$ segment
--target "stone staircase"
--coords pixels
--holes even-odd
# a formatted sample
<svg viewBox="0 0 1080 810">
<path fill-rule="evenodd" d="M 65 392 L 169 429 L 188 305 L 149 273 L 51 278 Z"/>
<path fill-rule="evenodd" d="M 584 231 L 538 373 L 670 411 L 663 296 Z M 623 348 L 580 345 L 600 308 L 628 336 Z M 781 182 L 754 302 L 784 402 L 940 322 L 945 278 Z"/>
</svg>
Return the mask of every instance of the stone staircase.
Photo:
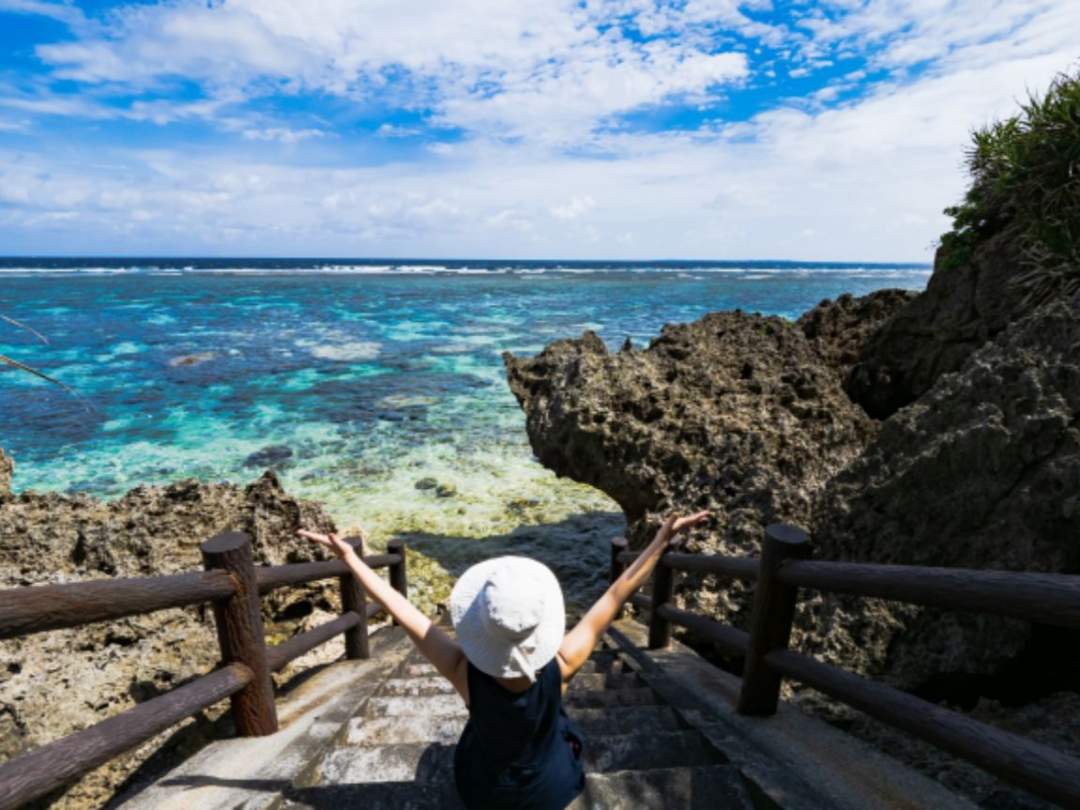
<svg viewBox="0 0 1080 810">
<path fill-rule="evenodd" d="M 575 676 L 563 701 L 585 738 L 586 789 L 571 806 L 575 810 L 650 808 L 767 808 L 771 810 L 976 810 L 971 803 L 826 724 L 785 705 L 771 718 L 748 718 L 733 711 L 740 679 L 716 668 L 676 641 L 667 650 L 646 650 L 646 628 L 630 619 L 615 624 L 585 667 Z M 398 627 L 386 627 L 371 635 L 371 660 L 340 661 L 311 674 L 279 698 L 280 732 L 266 737 L 221 739 L 208 745 L 163 777 L 134 780 L 128 792 L 108 806 L 136 810 L 341 810 L 348 807 L 395 810 L 429 810 L 461 807 L 453 782 L 453 750 L 468 717 L 462 700 L 419 654 Z"/>
<path fill-rule="evenodd" d="M 586 791 L 570 806 L 576 810 L 611 810 L 635 807 L 754 808 L 740 775 L 727 758 L 647 685 L 618 652 L 608 648 L 597 651 L 572 681 L 564 700 L 568 713 L 585 737 Z M 412 810 L 460 807 L 453 784 L 453 750 L 468 717 L 463 702 L 451 685 L 414 651 L 352 718 L 346 722 L 327 752 L 296 781 L 306 797 L 289 800 L 281 806 L 290 810 L 338 806 L 347 799 L 359 806 Z"/>
</svg>

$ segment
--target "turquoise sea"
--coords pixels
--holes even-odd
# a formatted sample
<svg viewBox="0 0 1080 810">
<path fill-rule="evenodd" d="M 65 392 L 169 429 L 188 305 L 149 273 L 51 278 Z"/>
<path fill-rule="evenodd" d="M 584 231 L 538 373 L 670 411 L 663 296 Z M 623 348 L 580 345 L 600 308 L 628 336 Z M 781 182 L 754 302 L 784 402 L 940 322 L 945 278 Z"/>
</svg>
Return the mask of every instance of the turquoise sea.
<svg viewBox="0 0 1080 810">
<path fill-rule="evenodd" d="M 549 341 L 594 329 L 615 349 L 627 338 L 644 345 L 665 322 L 690 321 L 711 310 L 738 308 L 795 317 L 824 298 L 888 287 L 923 289 L 930 271 L 926 266 L 836 265 L 763 262 L 651 263 L 131 259 L 19 259 L 0 259 L 0 313 L 25 324 L 45 338 L 0 321 L 0 351 L 55 376 L 77 392 L 77 397 L 12 369 L 0 372 L 0 445 L 17 460 L 16 489 L 83 491 L 108 498 L 141 483 L 163 483 L 186 477 L 245 482 L 274 466 L 291 492 L 322 500 L 343 527 L 362 520 L 376 532 L 407 531 L 474 537 L 509 531 L 522 523 L 553 523 L 590 510 L 614 510 L 610 500 L 589 488 L 559 480 L 533 460 L 520 411 L 505 382 L 500 352 L 536 353 Z M 415 487 L 427 477 L 442 487 Z"/>
</svg>

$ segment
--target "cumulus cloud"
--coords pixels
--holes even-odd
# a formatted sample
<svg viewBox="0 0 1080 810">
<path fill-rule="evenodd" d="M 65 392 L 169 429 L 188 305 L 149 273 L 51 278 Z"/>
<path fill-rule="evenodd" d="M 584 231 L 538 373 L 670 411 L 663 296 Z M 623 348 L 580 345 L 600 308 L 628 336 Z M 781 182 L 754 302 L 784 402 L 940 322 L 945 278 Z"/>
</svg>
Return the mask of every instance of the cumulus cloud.
<svg viewBox="0 0 1080 810">
<path fill-rule="evenodd" d="M 962 153 L 971 128 L 1013 111 L 1017 102 L 1077 59 L 1080 23 L 1072 0 L 855 0 L 797 4 L 783 23 L 764 0 L 644 0 L 400 2 L 389 0 L 174 2 L 122 6 L 103 24 L 71 13 L 72 38 L 36 48 L 50 80 L 20 87 L 0 86 L 0 107 L 12 113 L 0 151 L 0 235 L 13 251 L 188 252 L 233 254 L 418 255 L 745 258 L 869 260 L 924 259 L 946 223 L 940 209 L 958 199 L 963 186 Z M 98 148 L 53 150 L 14 140 L 39 115 L 100 122 L 115 118 L 164 126 L 202 121 L 227 138 L 191 155 L 180 140 L 168 149 Z M 319 115 L 288 115 L 289 103 L 334 98 L 333 109 L 402 111 L 409 125 L 364 123 L 364 143 Z M 751 116 L 725 117 L 724 98 L 742 87 L 786 82 L 796 76 L 805 98 L 777 97 Z M 631 115 L 665 110 L 698 115 L 692 127 L 651 127 L 630 123 Z M 0 0 L 0 9 L 62 17 L 75 6 L 43 0 Z M 301 161 L 291 145 L 318 140 Z M 829 62 L 837 65 L 834 79 L 820 78 Z M 72 82 L 84 89 L 78 94 L 61 92 Z"/>
<path fill-rule="evenodd" d="M 594 208 L 596 203 L 592 196 L 585 194 L 586 195 L 576 196 L 564 205 L 560 205 L 554 206 L 549 209 L 553 217 L 560 220 L 567 221 L 577 219 Z"/>
<path fill-rule="evenodd" d="M 429 103 L 439 123 L 489 133 L 495 128 L 511 138 L 531 134 L 562 141 L 585 136 L 608 115 L 703 92 L 747 76 L 745 55 L 735 52 L 715 52 L 704 40 L 669 38 L 641 41 L 612 26 L 611 10 L 558 0 L 539 0 L 526 4 L 479 0 L 450 4 L 434 0 L 407 4 L 361 0 L 310 0 L 302 5 L 286 0 L 231 0 L 227 3 L 180 0 L 171 4 L 124 6 L 110 17 L 108 26 L 74 41 L 40 45 L 36 52 L 60 79 L 94 85 L 118 85 L 149 90 L 180 76 L 199 83 L 211 97 L 313 91 L 365 101 L 405 93 L 408 104 Z M 709 17 L 702 9 L 689 14 L 695 21 Z"/>
<path fill-rule="evenodd" d="M 261 128 L 242 128 L 242 135 L 246 140 L 269 141 L 274 141 L 286 144 L 295 144 L 308 139 L 325 137 L 326 133 L 322 130 L 310 128 L 306 129 L 292 129 L 284 127 L 265 127 Z"/>
</svg>

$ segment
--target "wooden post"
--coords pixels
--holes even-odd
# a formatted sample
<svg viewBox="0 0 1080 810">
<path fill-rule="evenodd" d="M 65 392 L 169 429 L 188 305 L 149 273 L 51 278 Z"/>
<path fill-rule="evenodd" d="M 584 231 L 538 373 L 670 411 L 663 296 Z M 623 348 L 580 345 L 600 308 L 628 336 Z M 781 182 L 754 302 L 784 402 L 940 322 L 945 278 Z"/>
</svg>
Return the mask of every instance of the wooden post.
<svg viewBox="0 0 1080 810">
<path fill-rule="evenodd" d="M 671 636 L 671 622 L 659 616 L 660 607 L 671 602 L 674 586 L 674 570 L 663 564 L 664 560 L 662 555 L 653 572 L 652 599 L 649 624 L 648 643 L 648 649 L 657 649 L 666 647 L 670 644 Z"/>
<path fill-rule="evenodd" d="M 408 598 L 407 571 L 407 559 L 406 546 L 403 540 L 394 538 L 387 543 L 387 553 L 400 555 L 400 561 L 391 565 L 389 569 L 389 581 L 391 586 L 405 597 Z M 397 624 L 396 620 L 392 623 Z"/>
<path fill-rule="evenodd" d="M 232 713 L 237 732 L 241 736 L 260 736 L 274 733 L 278 729 L 273 684 L 268 663 L 260 608 L 258 588 L 249 537 L 244 533 L 222 533 L 200 545 L 205 566 L 209 570 L 219 569 L 227 571 L 235 581 L 237 590 L 233 596 L 213 602 L 213 606 L 222 658 L 225 664 L 242 663 L 252 671 L 254 677 L 248 685 L 231 696 Z"/>
<path fill-rule="evenodd" d="M 610 576 L 610 582 L 613 583 L 619 578 L 625 569 L 625 565 L 618 560 L 619 555 L 627 549 L 628 543 L 627 539 L 623 537 L 614 537 L 611 541 Z M 624 610 L 621 606 L 615 617 L 617 619 L 622 618 Z"/>
<path fill-rule="evenodd" d="M 346 658 L 354 660 L 366 659 L 370 658 L 366 600 L 366 593 L 351 572 L 339 577 L 339 583 L 343 615 L 353 611 L 362 619 L 357 626 L 344 633 Z M 363 542 L 361 538 L 349 538 L 345 540 L 351 545 L 362 560 L 364 555 Z"/>
<path fill-rule="evenodd" d="M 750 643 L 746 658 L 737 709 L 739 713 L 751 715 L 771 715 L 776 713 L 782 677 L 765 663 L 765 656 L 772 651 L 786 649 L 789 642 L 797 595 L 797 587 L 784 584 L 777 579 L 777 572 L 786 559 L 805 559 L 810 556 L 811 548 L 808 535 L 799 528 L 783 524 L 772 524 L 765 529 L 753 607 Z"/>
</svg>

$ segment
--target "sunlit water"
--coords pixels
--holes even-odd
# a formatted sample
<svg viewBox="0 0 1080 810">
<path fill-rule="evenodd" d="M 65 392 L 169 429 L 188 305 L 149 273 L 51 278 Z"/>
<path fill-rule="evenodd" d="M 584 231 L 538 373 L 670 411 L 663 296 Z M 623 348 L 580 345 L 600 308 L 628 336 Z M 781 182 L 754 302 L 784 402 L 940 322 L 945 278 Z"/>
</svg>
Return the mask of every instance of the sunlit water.
<svg viewBox="0 0 1080 810">
<path fill-rule="evenodd" d="M 491 549 L 544 548 L 557 556 L 573 553 L 574 536 L 618 530 L 617 507 L 600 492 L 557 478 L 532 459 L 522 414 L 506 384 L 500 352 L 535 353 L 551 340 L 593 329 L 614 349 L 628 337 L 643 346 L 665 322 L 691 321 L 709 311 L 736 308 L 794 317 L 824 298 L 888 287 L 923 288 L 927 268 L 745 264 L 656 266 L 447 263 L 402 267 L 384 263 L 212 262 L 34 261 L 0 259 L 0 312 L 38 330 L 49 342 L 0 321 L 0 352 L 39 368 L 76 390 L 77 398 L 19 371 L 0 372 L 0 445 L 17 459 L 16 489 L 82 491 L 111 498 L 140 483 L 164 483 L 187 477 L 245 482 L 272 466 L 292 493 L 322 501 L 342 527 L 362 523 L 383 539 L 393 533 L 409 533 L 450 571 L 467 558 L 452 550 L 465 538 L 504 536 Z"/>
</svg>

